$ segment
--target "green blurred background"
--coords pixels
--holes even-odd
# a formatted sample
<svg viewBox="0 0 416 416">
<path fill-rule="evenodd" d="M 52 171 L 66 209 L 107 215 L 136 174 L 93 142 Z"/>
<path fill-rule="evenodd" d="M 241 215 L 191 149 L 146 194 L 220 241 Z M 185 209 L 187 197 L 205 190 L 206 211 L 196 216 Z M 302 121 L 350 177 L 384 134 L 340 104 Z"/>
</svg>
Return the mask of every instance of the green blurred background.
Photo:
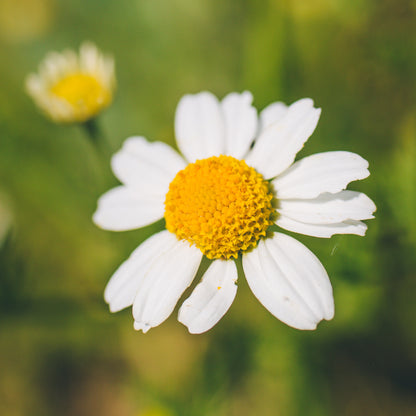
<svg viewBox="0 0 416 416">
<path fill-rule="evenodd" d="M 212 416 L 415 415 L 416 313 L 416 141 L 416 0 L 0 0 L 0 231 L 12 216 L 13 226 L 0 251 L 0 415 L 81 416 Z M 109 155 L 98 153 L 79 126 L 54 125 L 40 114 L 24 91 L 24 80 L 50 50 L 76 49 L 87 38 L 116 59 L 118 91 L 113 104 L 98 120 L 114 152 L 128 135 L 139 134 L 174 145 L 173 120 L 176 105 L 182 94 L 210 90 L 220 97 L 232 91 L 251 90 L 259 110 L 277 99 L 290 103 L 302 97 L 312 97 L 323 110 L 317 129 L 299 156 L 330 150 L 347 150 L 359 153 L 370 161 L 371 177 L 350 187 L 366 192 L 379 207 L 365 238 L 347 235 L 324 239 L 298 236 L 324 263 L 334 287 L 336 314 L 332 321 L 322 323 L 314 333 L 293 330 L 271 316 L 252 295 L 244 279 L 240 279 L 238 297 L 223 320 L 206 334 L 192 337 L 176 319 L 176 312 L 164 324 L 145 335 L 134 331 L 130 309 L 111 315 L 101 295 L 112 273 L 141 241 L 163 226 L 163 221 L 135 232 L 113 233 L 100 230 L 90 222 L 99 195 L 117 183 L 109 168 Z"/>
</svg>

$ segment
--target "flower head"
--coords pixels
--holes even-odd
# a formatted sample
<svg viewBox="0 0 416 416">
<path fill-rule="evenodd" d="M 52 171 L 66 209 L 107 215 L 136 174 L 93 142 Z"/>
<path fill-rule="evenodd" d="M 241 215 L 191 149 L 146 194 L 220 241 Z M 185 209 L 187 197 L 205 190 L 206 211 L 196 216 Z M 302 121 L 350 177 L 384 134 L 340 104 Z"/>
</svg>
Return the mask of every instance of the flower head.
<svg viewBox="0 0 416 416">
<path fill-rule="evenodd" d="M 40 65 L 38 74 L 31 74 L 27 77 L 26 84 L 27 93 L 31 96 L 40 109 L 54 121 L 60 123 L 85 122 L 94 117 L 111 103 L 115 86 L 114 62 L 112 58 L 104 55 L 90 42 L 84 42 L 80 48 L 79 55 L 69 49 L 61 53 L 53 52 L 49 53 Z"/>
<path fill-rule="evenodd" d="M 215 325 L 230 307 L 236 294 L 237 271 L 234 259 L 241 255 L 245 275 L 252 292 L 273 315 L 290 326 L 300 329 L 314 329 L 322 319 L 332 319 L 334 312 L 332 289 L 326 271 L 314 254 L 294 238 L 269 228 L 275 224 L 284 229 L 302 234 L 328 238 L 335 234 L 365 234 L 366 226 L 361 220 L 373 218 L 375 204 L 363 193 L 345 190 L 348 183 L 369 176 L 368 162 L 356 154 L 342 151 L 319 153 L 294 162 L 297 153 L 314 131 L 320 115 L 310 99 L 302 99 L 289 106 L 279 102 L 271 104 L 262 111 L 258 117 L 249 92 L 228 94 L 220 103 L 210 92 L 182 97 L 176 112 L 175 127 L 177 143 L 183 157 L 163 142 L 148 142 L 144 137 L 130 137 L 112 159 L 112 169 L 122 184 L 106 193 L 100 198 L 93 218 L 96 224 L 105 229 L 119 231 L 142 227 L 164 217 L 167 229 L 152 236 L 137 248 L 112 276 L 105 290 L 105 298 L 113 312 L 133 305 L 134 327 L 145 331 L 163 322 L 172 312 L 177 302 L 194 278 L 203 255 L 213 260 L 202 279 L 181 306 L 178 319 L 193 333 L 202 333 Z"/>
</svg>

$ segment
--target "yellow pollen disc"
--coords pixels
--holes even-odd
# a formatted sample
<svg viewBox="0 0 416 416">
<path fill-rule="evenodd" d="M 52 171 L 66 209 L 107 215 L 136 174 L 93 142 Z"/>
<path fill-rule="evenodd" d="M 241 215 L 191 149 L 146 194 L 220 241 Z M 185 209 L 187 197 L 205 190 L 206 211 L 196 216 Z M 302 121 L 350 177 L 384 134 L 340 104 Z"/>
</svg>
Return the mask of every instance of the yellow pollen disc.
<svg viewBox="0 0 416 416">
<path fill-rule="evenodd" d="M 50 88 L 50 92 L 54 95 L 66 101 L 72 106 L 76 113 L 76 118 L 80 121 L 87 119 L 97 114 L 102 108 L 107 106 L 111 100 L 111 92 L 106 88 L 94 77 L 90 75 L 82 73 L 76 73 L 67 76 L 61 79 Z"/>
<path fill-rule="evenodd" d="M 239 252 L 243 252 L 254 248 L 261 237 L 265 237 L 267 228 L 273 223 L 272 218 L 275 211 L 272 206 L 273 195 L 268 184 L 261 175 L 243 161 L 238 160 L 230 156 L 220 156 L 196 161 L 178 173 L 170 185 L 165 202 L 165 217 L 167 229 L 176 234 L 179 239 L 184 239 L 194 244 L 210 259 L 228 259 L 232 257 L 237 258 Z"/>
</svg>

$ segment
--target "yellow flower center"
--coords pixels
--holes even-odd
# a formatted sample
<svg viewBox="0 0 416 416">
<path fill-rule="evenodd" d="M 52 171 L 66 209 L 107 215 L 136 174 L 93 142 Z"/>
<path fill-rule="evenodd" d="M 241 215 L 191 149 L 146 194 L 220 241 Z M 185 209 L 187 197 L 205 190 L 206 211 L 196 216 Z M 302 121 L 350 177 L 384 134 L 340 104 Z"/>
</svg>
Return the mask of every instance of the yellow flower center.
<svg viewBox="0 0 416 416">
<path fill-rule="evenodd" d="M 101 109 L 109 104 L 111 100 L 111 92 L 101 84 L 98 79 L 88 74 L 80 73 L 77 73 L 66 76 L 60 80 L 50 88 L 50 92 L 56 96 L 68 102 L 73 108 L 75 112 L 75 118 L 79 121 L 85 120 L 97 114 Z"/>
<path fill-rule="evenodd" d="M 176 234 L 179 239 L 184 239 L 194 244 L 210 259 L 228 259 L 232 257 L 237 258 L 239 252 L 243 252 L 254 248 L 261 237 L 265 237 L 267 228 L 272 224 L 275 211 L 272 206 L 273 195 L 268 184 L 261 175 L 243 161 L 238 160 L 230 156 L 222 156 L 195 161 L 178 173 L 171 183 L 165 201 L 165 217 L 167 229 Z"/>
</svg>

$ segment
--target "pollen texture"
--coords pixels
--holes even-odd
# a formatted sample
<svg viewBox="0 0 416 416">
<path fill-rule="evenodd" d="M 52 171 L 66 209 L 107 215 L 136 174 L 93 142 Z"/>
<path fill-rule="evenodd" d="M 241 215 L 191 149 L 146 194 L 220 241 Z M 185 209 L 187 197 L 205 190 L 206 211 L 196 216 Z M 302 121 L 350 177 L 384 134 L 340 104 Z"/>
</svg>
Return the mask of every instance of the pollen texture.
<svg viewBox="0 0 416 416">
<path fill-rule="evenodd" d="M 50 92 L 54 95 L 68 102 L 74 109 L 77 115 L 78 121 L 82 121 L 96 115 L 102 108 L 107 106 L 111 100 L 111 93 L 94 77 L 90 75 L 81 73 L 75 73 L 67 76 L 61 79 L 50 88 Z"/>
<path fill-rule="evenodd" d="M 184 239 L 194 244 L 210 259 L 228 259 L 232 257 L 237 258 L 238 253 L 249 250 L 256 246 L 259 239 L 266 236 L 266 230 L 273 223 L 272 218 L 275 211 L 272 206 L 273 195 L 268 184 L 259 173 L 244 162 L 229 156 L 219 156 L 196 161 L 178 173 L 170 185 L 165 202 L 165 217 L 167 229 L 176 234 L 179 239 Z"/>
</svg>

